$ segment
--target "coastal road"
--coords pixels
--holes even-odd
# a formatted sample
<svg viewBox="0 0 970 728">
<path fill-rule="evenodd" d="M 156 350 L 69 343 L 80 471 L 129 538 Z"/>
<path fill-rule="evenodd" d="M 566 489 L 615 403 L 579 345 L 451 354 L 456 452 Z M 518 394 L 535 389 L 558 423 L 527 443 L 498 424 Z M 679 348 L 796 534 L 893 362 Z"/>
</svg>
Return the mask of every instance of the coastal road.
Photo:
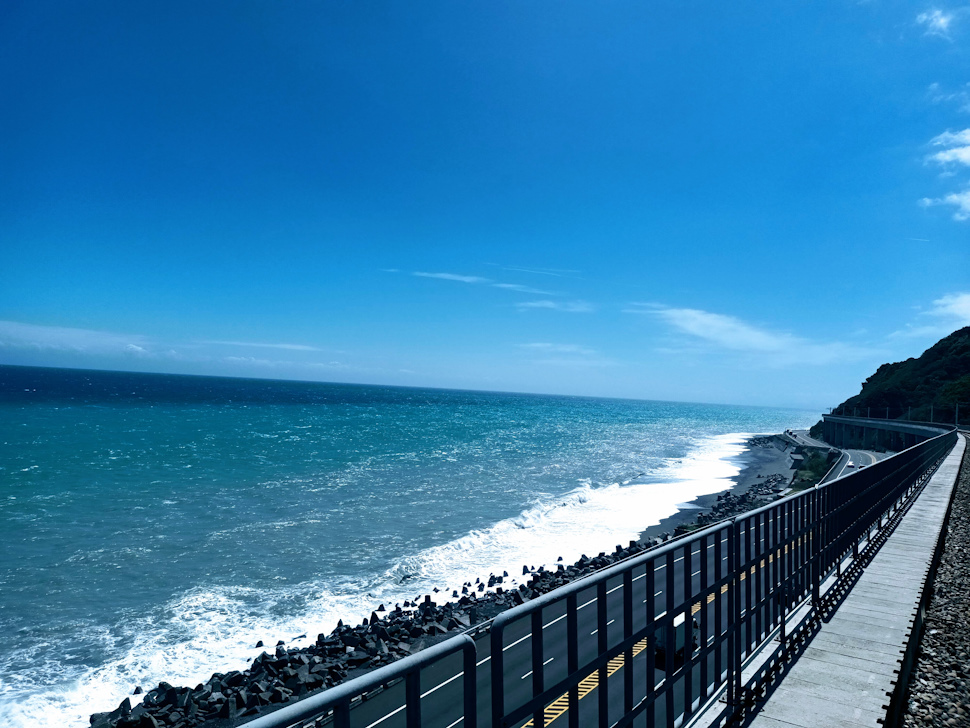
<svg viewBox="0 0 970 728">
<path fill-rule="evenodd" d="M 891 453 L 883 453 L 872 451 L 850 449 L 845 451 L 839 465 L 833 472 L 833 479 L 841 476 L 845 474 L 857 471 L 861 467 L 866 467 L 871 465 L 878 461 L 887 458 Z"/>
<path fill-rule="evenodd" d="M 421 675 L 422 725 L 431 728 L 455 728 L 462 724 L 462 689 L 460 657 L 456 655 L 424 670 Z M 503 642 L 505 714 L 531 699 L 533 687 L 531 629 L 527 617 L 507 626 Z M 666 576 L 667 564 L 654 566 L 654 613 L 659 616 L 665 612 L 668 585 L 673 585 L 675 610 L 681 602 L 686 571 L 684 565 L 689 562 L 693 593 L 701 592 L 701 583 L 713 585 L 715 551 L 712 543 L 706 550 L 702 564 L 699 545 L 694 543 L 689 560 L 683 552 L 673 561 L 672 580 Z M 565 600 L 546 607 L 543 613 L 543 640 L 544 686 L 554 685 L 567 676 Z M 404 686 L 399 682 L 352 710 L 353 727 L 358 728 L 405 728 Z M 646 684 L 646 646 L 644 640 L 634 648 L 634 660 L 629 668 L 620 656 L 609 663 L 606 699 L 612 723 L 623 711 L 623 684 L 626 671 L 632 668 L 635 686 Z M 578 598 L 579 664 L 587 663 L 600 653 L 596 591 L 594 587 L 580 592 Z M 477 640 L 478 721 L 481 728 L 491 727 L 491 637 L 485 634 Z M 622 577 L 616 577 L 607 584 L 606 644 L 611 647 L 622 642 L 624 599 Z M 715 586 L 713 594 L 703 607 L 698 597 L 693 598 L 692 613 L 702 631 L 713 633 L 718 609 L 722 615 L 721 624 L 727 625 L 727 596 Z M 595 672 L 580 683 L 580 725 L 594 724 L 599 706 L 601 687 Z M 633 574 L 634 631 L 646 626 L 646 608 L 635 608 L 650 601 L 644 564 Z M 549 708 L 549 717 L 564 715 L 567 705 L 567 700 L 559 700 Z M 707 682 L 714 682 L 713 653 L 705 669 Z M 677 716 L 684 711 L 680 696 L 669 706 Z M 658 668 L 654 677 L 655 685 L 664 678 L 664 671 Z M 531 721 L 524 717 L 513 725 L 531 727 Z M 695 699 L 700 691 L 695 684 L 691 693 Z M 660 700 L 661 713 L 668 707 Z"/>
<path fill-rule="evenodd" d="M 810 436 L 808 430 L 789 430 L 790 436 L 797 444 L 810 447 L 825 448 L 830 448 L 831 446 Z"/>
<path fill-rule="evenodd" d="M 861 466 L 865 467 L 887 457 L 893 453 L 883 453 L 872 451 L 854 449 L 850 450 L 843 450 L 837 465 L 828 477 L 821 482 L 826 482 L 855 471 Z M 800 445 L 822 448 L 832 448 L 828 444 L 811 437 L 806 430 L 791 430 L 790 437 Z M 850 462 L 853 467 L 848 467 Z"/>
</svg>

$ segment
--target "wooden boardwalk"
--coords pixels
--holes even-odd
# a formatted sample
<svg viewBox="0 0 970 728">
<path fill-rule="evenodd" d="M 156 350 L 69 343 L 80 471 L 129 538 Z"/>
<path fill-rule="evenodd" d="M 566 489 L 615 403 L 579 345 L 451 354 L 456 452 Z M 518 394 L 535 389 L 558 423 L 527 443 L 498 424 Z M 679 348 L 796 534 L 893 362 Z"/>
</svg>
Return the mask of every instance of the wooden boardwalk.
<svg viewBox="0 0 970 728">
<path fill-rule="evenodd" d="M 963 435 L 889 538 L 865 570 L 829 622 L 825 623 L 750 724 L 753 728 L 879 728 L 887 718 L 887 711 L 913 630 L 921 597 L 958 475 L 966 443 Z"/>
</svg>

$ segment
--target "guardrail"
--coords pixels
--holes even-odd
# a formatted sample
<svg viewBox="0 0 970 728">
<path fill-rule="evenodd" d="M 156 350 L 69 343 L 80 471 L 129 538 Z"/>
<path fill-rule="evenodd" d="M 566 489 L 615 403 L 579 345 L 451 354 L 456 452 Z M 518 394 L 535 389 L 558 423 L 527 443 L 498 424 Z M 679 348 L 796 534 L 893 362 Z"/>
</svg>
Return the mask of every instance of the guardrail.
<svg viewBox="0 0 970 728">
<path fill-rule="evenodd" d="M 662 545 L 501 613 L 491 624 L 491 723 L 494 728 L 540 728 L 566 713 L 568 726 L 628 726 L 638 719 L 648 727 L 682 725 L 719 692 L 726 691 L 725 721 L 740 715 L 752 700 L 751 684 L 764 677 L 790 648 L 785 619 L 798 604 L 808 601 L 816 611 L 823 607 L 819 588 L 828 575 L 840 571 L 844 557 L 858 554 L 861 541 L 872 542 L 871 532 L 921 486 L 957 441 L 955 428 L 875 464 Z M 404 675 L 408 728 L 420 725 L 420 669 L 459 650 L 464 652 L 464 727 L 477 725 L 475 642 L 465 634 L 247 724 L 247 728 L 282 728 L 332 710 L 336 728 L 348 728 L 350 699 Z M 508 674 L 506 651 L 531 638 L 531 675 Z M 744 686 L 741 671 L 751 656 L 777 635 L 780 639 L 773 655 Z M 622 670 L 622 681 L 609 677 Z M 597 690 L 597 700 L 583 700 Z"/>
<path fill-rule="evenodd" d="M 665 545 L 498 615 L 492 626 L 492 724 L 497 728 L 511 727 L 531 715 L 533 728 L 540 728 L 567 707 L 570 725 L 626 726 L 646 712 L 646 726 L 673 725 L 689 719 L 726 681 L 728 706 L 739 709 L 747 699 L 741 680 L 744 661 L 777 631 L 780 635 L 779 651 L 786 649 L 785 618 L 794 605 L 808 597 L 817 605 L 821 583 L 900 500 L 921 483 L 957 440 L 954 430 L 853 473 L 705 529 L 685 540 Z M 529 619 L 532 644 L 532 697 L 514 706 L 505 705 L 510 680 L 503 665 L 504 634 L 510 624 Z M 580 635 L 576 593 L 596 587 L 596 654 L 581 664 L 577 658 Z M 558 668 L 552 680 L 546 680 L 545 644 L 565 640 L 568 658 L 565 668 Z M 581 692 L 592 684 L 600 689 L 597 710 L 584 710 L 582 722 L 578 705 Z M 607 684 L 608 673 L 624 669 L 622 687 Z M 611 610 L 607 596 L 622 589 L 622 603 Z M 566 628 L 548 630 L 565 612 Z M 664 654 L 663 664 L 657 665 L 656 654 Z M 643 580 L 644 586 L 636 590 L 633 583 Z"/>
<path fill-rule="evenodd" d="M 464 727 L 477 728 L 476 697 L 476 647 L 473 639 L 466 635 L 459 635 L 362 676 L 247 723 L 247 728 L 286 728 L 303 725 L 304 721 L 332 716 L 334 728 L 350 728 L 351 701 L 390 682 L 405 678 L 405 701 L 404 706 L 407 728 L 421 728 L 421 670 L 457 652 L 461 652 L 463 657 Z"/>
</svg>

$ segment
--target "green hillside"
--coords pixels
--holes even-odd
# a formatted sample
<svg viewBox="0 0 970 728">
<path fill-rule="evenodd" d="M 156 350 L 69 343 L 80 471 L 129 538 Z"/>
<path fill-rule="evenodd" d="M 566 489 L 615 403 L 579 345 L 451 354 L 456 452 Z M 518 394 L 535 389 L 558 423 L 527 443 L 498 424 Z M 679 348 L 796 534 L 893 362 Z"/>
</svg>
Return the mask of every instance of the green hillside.
<svg viewBox="0 0 970 728">
<path fill-rule="evenodd" d="M 885 418 L 888 407 L 890 419 L 929 420 L 932 412 L 934 420 L 953 422 L 958 402 L 960 406 L 960 422 L 970 421 L 970 325 L 954 332 L 927 349 L 920 357 L 883 365 L 862 384 L 862 391 L 833 409 L 834 413 Z"/>
</svg>

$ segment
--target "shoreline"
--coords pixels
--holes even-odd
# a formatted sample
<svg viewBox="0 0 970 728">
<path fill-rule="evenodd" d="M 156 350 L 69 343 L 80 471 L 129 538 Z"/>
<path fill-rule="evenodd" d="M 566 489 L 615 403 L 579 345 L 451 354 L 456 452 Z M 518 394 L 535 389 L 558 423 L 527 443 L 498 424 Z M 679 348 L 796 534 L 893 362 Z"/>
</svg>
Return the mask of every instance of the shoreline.
<svg viewBox="0 0 970 728">
<path fill-rule="evenodd" d="M 299 698 L 332 687 L 488 621 L 501 612 L 620 561 L 643 552 L 682 532 L 750 510 L 776 498 L 792 477 L 788 454 L 780 445 L 782 441 L 778 435 L 754 435 L 744 440 L 745 450 L 729 459 L 740 468 L 729 487 L 679 505 L 678 511 L 641 531 L 639 539 L 591 558 L 585 555 L 570 565 L 560 560 L 549 570 L 524 566 L 521 574 L 502 573 L 467 581 L 450 595 L 435 588 L 421 603 L 405 601 L 402 608 L 382 605 L 358 626 L 340 624 L 329 634 L 321 634 L 309 645 L 288 648 L 282 640 L 243 667 L 225 674 L 217 673 L 195 688 L 175 687 L 165 682 L 144 692 L 137 687 L 135 701 L 125 698 L 116 710 L 91 715 L 92 728 L 134 728 L 145 714 L 166 718 L 177 712 L 180 725 L 208 728 L 234 725 L 238 719 L 262 716 Z"/>
<path fill-rule="evenodd" d="M 649 546 L 663 541 L 696 524 L 700 516 L 712 514 L 721 502 L 723 513 L 720 518 L 714 518 L 711 522 L 729 517 L 727 510 L 743 512 L 761 505 L 757 501 L 771 502 L 778 491 L 775 487 L 762 487 L 768 484 L 779 482 L 778 475 L 790 482 L 794 470 L 790 467 L 788 453 L 776 446 L 778 435 L 753 435 L 743 442 L 747 450 L 731 458 L 740 468 L 738 474 L 729 478 L 734 485 L 719 492 L 699 496 L 683 504 L 676 513 L 661 519 L 659 523 L 647 527 L 640 533 L 639 541 Z M 723 508 L 733 504 L 735 508 Z M 723 503 L 728 495 L 728 504 Z"/>
</svg>

